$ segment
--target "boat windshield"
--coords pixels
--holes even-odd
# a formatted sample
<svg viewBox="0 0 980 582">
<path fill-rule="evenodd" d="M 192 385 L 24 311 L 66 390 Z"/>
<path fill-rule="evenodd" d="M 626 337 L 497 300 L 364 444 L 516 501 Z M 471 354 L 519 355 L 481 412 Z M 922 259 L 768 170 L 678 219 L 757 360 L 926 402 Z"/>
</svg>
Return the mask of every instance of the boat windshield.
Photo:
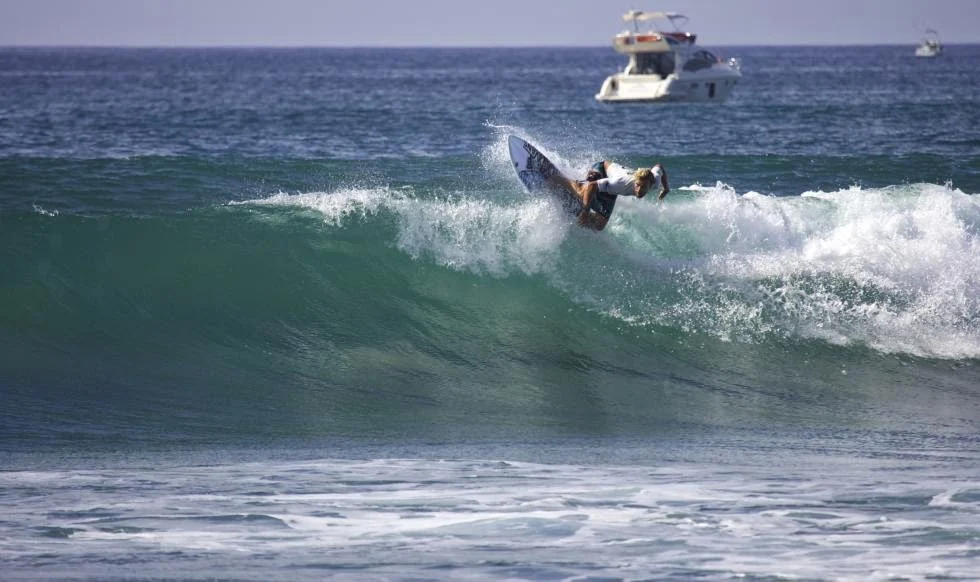
<svg viewBox="0 0 980 582">
<path fill-rule="evenodd" d="M 691 55 L 685 62 L 683 66 L 683 70 L 689 72 L 693 72 L 712 67 L 714 65 L 720 60 L 710 51 L 704 50 L 698 50 Z"/>
</svg>

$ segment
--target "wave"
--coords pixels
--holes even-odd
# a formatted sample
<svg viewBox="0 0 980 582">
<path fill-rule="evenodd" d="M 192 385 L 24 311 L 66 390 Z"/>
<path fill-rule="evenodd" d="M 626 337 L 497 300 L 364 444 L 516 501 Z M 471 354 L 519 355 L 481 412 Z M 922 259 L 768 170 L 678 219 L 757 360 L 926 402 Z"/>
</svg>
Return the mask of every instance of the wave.
<svg viewBox="0 0 980 582">
<path fill-rule="evenodd" d="M 629 324 L 676 328 L 686 333 L 705 333 L 730 341 L 760 342 L 768 338 L 824 341 L 840 345 L 862 344 L 882 352 L 955 359 L 980 357 L 980 252 L 977 229 L 980 207 L 976 198 L 946 187 L 922 184 L 874 189 L 853 188 L 834 192 L 806 192 L 794 197 L 765 196 L 754 192 L 740 194 L 720 182 L 713 186 L 689 185 L 672 194 L 664 205 L 628 199 L 621 201 L 608 228 L 601 236 L 574 228 L 549 200 L 492 191 L 479 198 L 463 192 L 441 198 L 426 198 L 414 193 L 384 189 L 277 195 L 241 203 L 249 208 L 277 207 L 315 211 L 330 228 L 379 220 L 391 222 L 391 242 L 407 257 L 481 277 L 537 276 L 578 305 Z"/>
<path fill-rule="evenodd" d="M 779 197 L 737 192 L 726 184 L 679 186 L 661 206 L 646 200 L 622 200 L 603 234 L 580 230 L 552 201 L 527 195 L 503 173 L 472 187 L 446 183 L 435 187 L 343 186 L 334 190 L 276 194 L 178 213 L 86 216 L 39 206 L 21 214 L 5 213 L 0 234 L 0 380 L 9 404 L 2 423 L 9 442 L 44 438 L 160 440 L 315 434 L 420 435 L 433 438 L 555 426 L 578 433 L 701 425 L 725 426 L 773 421 L 852 424 L 857 410 L 870 410 L 859 422 L 909 425 L 916 398 L 896 404 L 891 388 L 876 392 L 901 370 L 926 385 L 942 386 L 939 400 L 969 395 L 976 379 L 958 372 L 980 358 L 980 258 L 977 199 L 952 188 L 926 184 L 809 192 Z M 849 376 L 867 387 L 860 397 L 850 393 Z M 908 411 L 898 420 L 875 411 Z"/>
<path fill-rule="evenodd" d="M 301 284 L 313 304 L 324 291 L 309 275 L 340 254 L 347 278 L 397 284 L 362 258 L 397 250 L 385 259 L 407 272 L 423 264 L 470 277 L 506 280 L 517 286 L 535 284 L 585 309 L 625 324 L 714 336 L 728 342 L 821 341 L 836 345 L 862 345 L 881 352 L 951 359 L 980 358 L 980 201 L 952 187 L 927 184 L 803 192 L 791 197 L 739 192 L 722 182 L 711 185 L 690 184 L 674 190 L 663 205 L 636 199 L 621 200 L 607 230 L 600 234 L 580 230 L 550 199 L 525 195 L 491 148 L 488 179 L 472 187 L 346 186 L 333 191 L 282 193 L 179 214 L 150 217 L 84 217 L 34 204 L 32 215 L 6 221 L 7 297 L 38 284 L 67 286 L 73 298 L 104 297 L 107 288 L 124 295 L 149 279 L 158 280 L 154 289 L 139 292 L 171 296 L 177 280 L 195 289 L 219 287 L 223 271 L 241 268 L 231 282 L 247 289 L 255 275 Z M 4 302 L 8 316 L 26 308 L 17 299 Z M 587 158 L 571 161 L 554 156 L 571 173 Z M 228 293 L 250 302 L 250 295 L 238 288 Z M 91 308 L 83 298 L 75 308 L 82 313 Z M 282 306 L 264 305 L 270 318 Z"/>
</svg>

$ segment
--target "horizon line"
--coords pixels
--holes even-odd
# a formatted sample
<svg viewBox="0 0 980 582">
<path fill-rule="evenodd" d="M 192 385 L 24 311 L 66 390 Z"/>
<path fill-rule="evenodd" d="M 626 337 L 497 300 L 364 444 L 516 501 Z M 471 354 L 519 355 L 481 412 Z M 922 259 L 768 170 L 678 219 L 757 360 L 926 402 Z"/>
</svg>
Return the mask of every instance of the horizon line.
<svg viewBox="0 0 980 582">
<path fill-rule="evenodd" d="M 11 49 L 468 49 L 578 49 L 611 48 L 611 43 L 580 45 L 548 44 L 506 44 L 496 45 L 466 44 L 426 45 L 420 44 L 362 45 L 318 44 L 234 44 L 227 44 L 8 44 L 0 44 L 0 50 Z M 703 45 L 702 48 L 768 48 L 871 47 L 895 47 L 918 46 L 913 42 L 885 42 L 881 43 L 855 42 L 838 44 L 830 43 L 754 44 L 717 44 Z M 980 41 L 976 42 L 944 42 L 943 46 L 961 46 L 980 45 Z"/>
</svg>

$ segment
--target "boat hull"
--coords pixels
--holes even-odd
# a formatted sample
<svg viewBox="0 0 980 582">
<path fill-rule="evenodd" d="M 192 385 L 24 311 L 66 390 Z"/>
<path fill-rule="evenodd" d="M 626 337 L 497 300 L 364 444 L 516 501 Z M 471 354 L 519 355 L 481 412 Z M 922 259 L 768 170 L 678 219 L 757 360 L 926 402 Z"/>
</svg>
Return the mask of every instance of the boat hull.
<svg viewBox="0 0 980 582">
<path fill-rule="evenodd" d="M 942 50 L 937 48 L 929 47 L 918 47 L 915 52 L 915 56 L 921 58 L 931 58 L 936 57 L 942 54 Z"/>
<path fill-rule="evenodd" d="M 727 70 L 711 74 L 682 77 L 673 74 L 667 76 L 617 73 L 607 78 L 594 98 L 601 102 L 722 102 L 726 100 L 740 78 L 740 74 L 734 71 Z"/>
</svg>

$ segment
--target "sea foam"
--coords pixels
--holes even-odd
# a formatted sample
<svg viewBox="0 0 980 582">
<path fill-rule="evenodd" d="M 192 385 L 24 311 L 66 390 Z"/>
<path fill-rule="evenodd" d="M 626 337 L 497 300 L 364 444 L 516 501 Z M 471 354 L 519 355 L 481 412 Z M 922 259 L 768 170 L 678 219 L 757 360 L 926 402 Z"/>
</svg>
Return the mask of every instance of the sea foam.
<svg viewBox="0 0 980 582">
<path fill-rule="evenodd" d="M 691 292 L 670 311 L 689 324 L 689 316 L 712 322 L 710 331 L 724 336 L 778 330 L 785 335 L 818 338 L 837 343 L 861 342 L 883 351 L 956 358 L 980 356 L 980 237 L 976 226 L 980 217 L 980 206 L 974 197 L 939 185 L 921 184 L 874 189 L 851 188 L 834 192 L 806 192 L 796 196 L 737 195 L 731 187 L 720 183 L 713 188 L 691 187 L 694 196 L 679 196 L 661 208 L 641 204 L 623 205 L 621 218 L 612 231 L 629 240 L 656 240 L 652 230 L 663 226 L 676 235 L 649 251 L 668 254 L 675 250 L 687 260 L 675 271 Z M 734 315 L 737 328 L 725 328 Z"/>
<path fill-rule="evenodd" d="M 343 226 L 353 221 L 383 216 L 392 218 L 396 225 L 395 245 L 413 258 L 430 260 L 449 268 L 498 277 L 515 273 L 534 274 L 549 270 L 554 264 L 554 257 L 570 227 L 570 221 L 560 211 L 554 201 L 537 198 L 527 198 L 520 200 L 487 200 L 455 194 L 423 198 L 416 196 L 412 190 L 394 190 L 389 188 L 363 189 L 354 188 L 327 192 L 292 194 L 280 193 L 267 198 L 247 201 L 239 204 L 303 208 L 318 211 L 328 225 Z"/>
</svg>

